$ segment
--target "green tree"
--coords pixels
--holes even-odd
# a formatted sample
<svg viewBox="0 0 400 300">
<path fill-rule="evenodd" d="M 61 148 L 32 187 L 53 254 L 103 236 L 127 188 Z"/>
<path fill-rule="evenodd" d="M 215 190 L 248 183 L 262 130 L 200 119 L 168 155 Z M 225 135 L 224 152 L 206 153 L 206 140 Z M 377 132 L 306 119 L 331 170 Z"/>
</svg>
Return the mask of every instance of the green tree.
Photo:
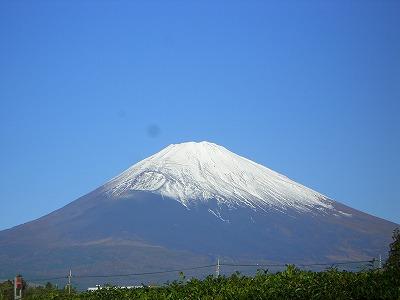
<svg viewBox="0 0 400 300">
<path fill-rule="evenodd" d="M 389 257 L 385 264 L 385 267 L 389 269 L 396 270 L 394 271 L 400 272 L 400 229 L 396 228 L 393 233 L 393 241 L 390 245 L 389 253 Z"/>
<path fill-rule="evenodd" d="M 45 286 L 46 289 L 53 289 L 53 286 L 51 282 L 47 282 Z"/>
<path fill-rule="evenodd" d="M 13 287 L 13 283 L 11 280 L 7 280 L 7 281 L 0 283 L 0 300 L 6 300 L 13 299 L 13 291 L 14 293 Z"/>
</svg>

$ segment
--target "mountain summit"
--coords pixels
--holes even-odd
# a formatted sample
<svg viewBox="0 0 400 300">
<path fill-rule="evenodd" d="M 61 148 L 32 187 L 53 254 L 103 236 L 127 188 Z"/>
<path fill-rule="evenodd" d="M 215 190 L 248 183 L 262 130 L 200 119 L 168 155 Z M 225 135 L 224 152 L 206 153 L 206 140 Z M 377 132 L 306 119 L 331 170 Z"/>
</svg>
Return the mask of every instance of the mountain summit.
<svg viewBox="0 0 400 300">
<path fill-rule="evenodd" d="M 253 209 L 274 209 L 284 211 L 291 207 L 301 211 L 311 211 L 317 209 L 324 210 L 333 208 L 327 197 L 297 183 L 282 175 L 232 152 L 221 146 L 207 142 L 188 142 L 179 144 L 172 144 L 159 152 L 131 167 L 108 183 L 106 187 L 110 194 L 117 197 L 133 191 L 147 191 L 175 199 L 187 207 L 195 205 L 197 201 L 207 202 L 212 199 L 216 200 L 220 204 L 224 204 L 228 206 L 247 206 Z"/>
<path fill-rule="evenodd" d="M 163 269 L 177 269 L 213 263 L 218 256 L 227 261 L 242 263 L 278 262 L 283 263 L 313 263 L 354 260 L 365 260 L 386 253 L 392 232 L 397 225 L 346 206 L 265 167 L 233 153 L 221 146 L 206 142 L 189 142 L 170 146 L 134 165 L 102 186 L 60 209 L 38 219 L 0 232 L 0 278 L 10 278 L 19 273 L 29 277 L 48 277 L 64 275 L 71 267 L 76 274 L 146 273 Z M 151 280 L 163 281 L 177 277 L 151 278 Z M 90 284 L 99 283 L 94 279 Z"/>
</svg>

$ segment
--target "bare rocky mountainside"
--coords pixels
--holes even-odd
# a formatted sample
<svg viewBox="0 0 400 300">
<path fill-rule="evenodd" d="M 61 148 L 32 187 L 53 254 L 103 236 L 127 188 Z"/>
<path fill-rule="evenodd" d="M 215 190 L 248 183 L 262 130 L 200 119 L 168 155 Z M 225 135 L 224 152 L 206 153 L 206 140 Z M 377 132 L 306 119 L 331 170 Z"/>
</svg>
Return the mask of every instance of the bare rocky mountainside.
<svg viewBox="0 0 400 300">
<path fill-rule="evenodd" d="M 206 142 L 189 142 L 170 146 L 131 167 L 102 186 L 62 208 L 36 220 L 0 232 L 0 278 L 10 278 L 19 273 L 29 277 L 48 277 L 66 274 L 70 267 L 77 274 L 116 274 L 147 272 L 158 270 L 210 264 L 220 257 L 227 261 L 253 263 L 264 262 L 309 263 L 370 259 L 386 253 L 393 229 L 398 225 L 348 207 L 263 166 L 237 155 L 218 145 Z"/>
</svg>

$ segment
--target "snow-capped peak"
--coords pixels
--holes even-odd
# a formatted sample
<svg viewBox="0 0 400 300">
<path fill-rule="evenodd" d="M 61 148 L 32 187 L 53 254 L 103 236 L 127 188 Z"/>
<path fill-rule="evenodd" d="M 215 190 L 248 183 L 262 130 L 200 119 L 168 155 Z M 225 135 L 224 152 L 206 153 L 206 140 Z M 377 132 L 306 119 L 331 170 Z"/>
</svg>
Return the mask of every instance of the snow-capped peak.
<svg viewBox="0 0 400 300">
<path fill-rule="evenodd" d="M 271 208 L 281 210 L 292 208 L 303 211 L 308 211 L 314 208 L 323 209 L 332 208 L 331 200 L 321 194 L 291 180 L 287 177 L 234 153 L 219 145 L 205 141 L 203 142 L 189 142 L 178 144 L 173 144 L 134 165 L 105 185 L 107 192 L 114 196 L 119 196 L 134 190 L 148 191 L 175 199 L 187 207 L 200 201 L 205 202 L 214 199 L 220 204 L 225 204 L 229 206 L 248 206 L 254 209 L 264 209 Z"/>
</svg>

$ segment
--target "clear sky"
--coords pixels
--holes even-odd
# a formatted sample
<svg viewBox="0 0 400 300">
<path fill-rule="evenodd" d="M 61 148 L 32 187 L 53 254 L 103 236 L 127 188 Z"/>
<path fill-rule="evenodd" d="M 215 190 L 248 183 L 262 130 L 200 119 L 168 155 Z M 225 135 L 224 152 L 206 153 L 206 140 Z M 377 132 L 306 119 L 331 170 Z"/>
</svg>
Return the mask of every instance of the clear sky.
<svg viewBox="0 0 400 300">
<path fill-rule="evenodd" d="M 298 1 L 0 1 L 0 230 L 40 217 L 63 206 L 99 186 L 131 165 L 173 143 L 205 140 L 214 142 L 283 174 L 336 200 L 360 210 L 400 223 L 400 1 Z"/>
</svg>

